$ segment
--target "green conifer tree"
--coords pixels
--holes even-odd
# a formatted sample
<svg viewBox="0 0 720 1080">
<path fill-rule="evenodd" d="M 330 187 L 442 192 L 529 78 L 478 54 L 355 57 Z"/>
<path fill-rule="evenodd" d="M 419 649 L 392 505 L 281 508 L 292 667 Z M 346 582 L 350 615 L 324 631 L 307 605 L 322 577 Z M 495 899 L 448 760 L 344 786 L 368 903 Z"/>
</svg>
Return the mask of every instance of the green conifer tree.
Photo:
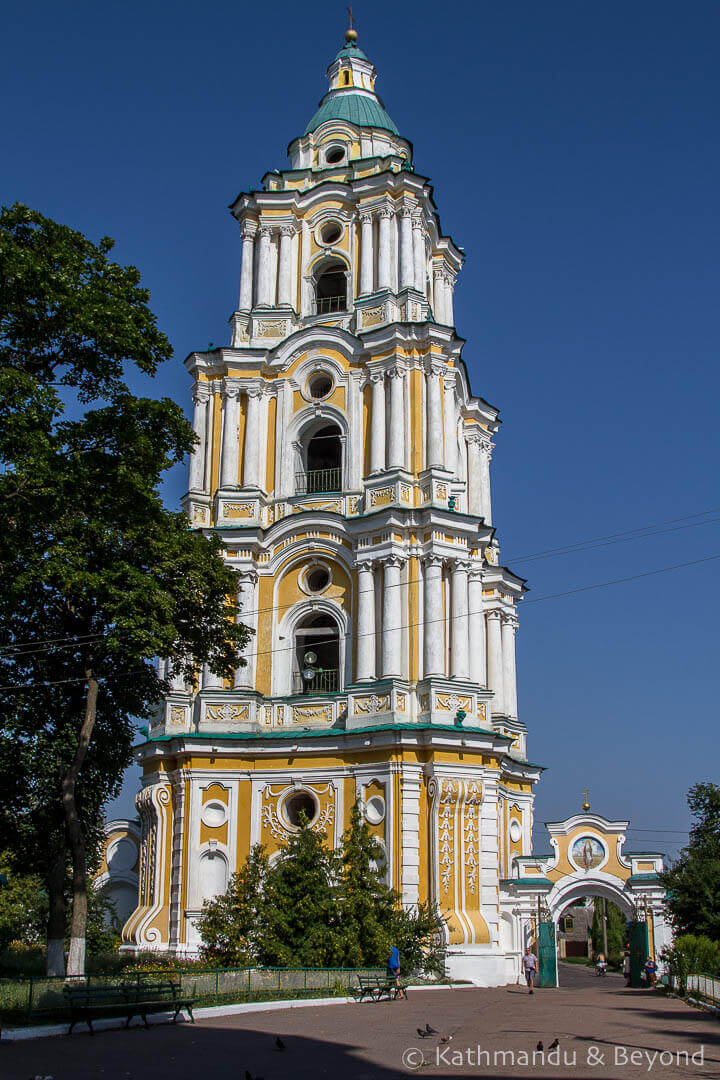
<svg viewBox="0 0 720 1080">
<path fill-rule="evenodd" d="M 268 860 L 263 847 L 257 844 L 252 849 L 244 865 L 231 879 L 226 893 L 204 904 L 199 928 L 202 940 L 201 955 L 206 961 L 224 966 L 251 966 L 259 962 L 259 940 L 263 917 L 264 901 L 263 896 L 268 870 Z"/>
<path fill-rule="evenodd" d="M 397 903 L 397 896 L 385 883 L 382 872 L 383 854 L 381 846 L 373 836 L 356 802 L 352 809 L 350 824 L 343 837 L 341 884 L 339 904 L 343 946 L 343 965 L 352 967 L 385 965 L 392 941 Z"/>
<path fill-rule="evenodd" d="M 339 874 L 338 856 L 326 847 L 321 836 L 310 829 L 306 817 L 301 814 L 301 826 L 292 836 L 267 876 L 259 948 L 261 963 L 270 966 L 338 966 L 343 958 L 335 889 Z"/>
</svg>

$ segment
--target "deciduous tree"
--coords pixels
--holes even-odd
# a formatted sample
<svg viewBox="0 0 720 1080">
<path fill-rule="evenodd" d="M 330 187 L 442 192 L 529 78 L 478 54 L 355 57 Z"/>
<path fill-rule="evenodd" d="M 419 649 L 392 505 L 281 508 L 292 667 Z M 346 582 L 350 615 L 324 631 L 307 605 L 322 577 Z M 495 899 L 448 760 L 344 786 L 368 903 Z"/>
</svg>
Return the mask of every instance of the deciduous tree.
<svg viewBox="0 0 720 1080">
<path fill-rule="evenodd" d="M 36 789 L 38 817 L 50 830 L 54 852 L 64 840 L 71 854 L 73 881 L 72 922 L 68 970 L 74 974 L 84 971 L 87 882 L 86 831 L 96 812 L 103 781 L 108 795 L 131 755 L 132 717 L 149 718 L 168 687 L 158 674 L 153 658 L 170 657 L 175 672 L 190 681 L 200 663 L 226 677 L 239 665 L 249 631 L 237 621 L 235 574 L 222 562 L 220 542 L 191 530 L 184 515 L 164 509 L 158 490 L 163 473 L 186 456 L 196 440 L 179 407 L 171 401 L 133 396 L 125 380 L 128 370 L 152 375 L 171 352 L 168 340 L 158 329 L 137 270 L 109 261 L 110 239 L 94 245 L 82 235 L 19 205 L 0 214 L 0 502 L 5 514 L 0 536 L 0 703 L 5 744 L 17 737 L 32 750 L 23 758 L 46 778 Z M 52 858 L 57 874 L 47 877 L 52 896 L 58 893 L 60 859 Z M 16 784 L 28 794 L 35 780 L 25 772 Z"/>
<path fill-rule="evenodd" d="M 690 788 L 687 800 L 693 819 L 688 845 L 682 849 L 678 858 L 662 876 L 662 882 L 667 890 L 666 905 L 677 934 L 707 937 L 716 942 L 720 942 L 720 786 L 710 782 L 701 782 Z"/>
</svg>

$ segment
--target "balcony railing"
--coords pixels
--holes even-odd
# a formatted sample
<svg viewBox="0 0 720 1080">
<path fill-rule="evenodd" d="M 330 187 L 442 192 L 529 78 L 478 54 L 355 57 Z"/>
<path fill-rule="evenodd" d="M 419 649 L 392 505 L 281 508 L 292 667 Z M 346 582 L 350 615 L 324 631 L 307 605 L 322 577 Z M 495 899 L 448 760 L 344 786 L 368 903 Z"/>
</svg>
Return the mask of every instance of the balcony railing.
<svg viewBox="0 0 720 1080">
<path fill-rule="evenodd" d="M 340 296 L 334 296 L 317 298 L 315 304 L 316 310 L 316 314 L 324 314 L 336 312 L 344 312 L 347 308 L 347 299 L 345 295 Z"/>
<path fill-rule="evenodd" d="M 341 492 L 341 467 L 324 469 L 310 470 L 295 475 L 296 487 L 296 493 L 301 495 L 323 492 Z"/>
<path fill-rule="evenodd" d="M 293 693 L 319 694 L 339 691 L 339 669 L 322 669 L 317 672 L 311 681 L 303 678 L 301 673 L 297 672 L 293 674 Z"/>
</svg>

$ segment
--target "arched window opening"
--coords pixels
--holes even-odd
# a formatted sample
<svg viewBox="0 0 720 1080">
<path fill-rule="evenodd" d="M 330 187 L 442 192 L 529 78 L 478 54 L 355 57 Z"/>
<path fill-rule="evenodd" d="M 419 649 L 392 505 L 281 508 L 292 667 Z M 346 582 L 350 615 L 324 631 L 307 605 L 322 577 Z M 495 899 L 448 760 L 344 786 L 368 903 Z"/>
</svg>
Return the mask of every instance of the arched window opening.
<svg viewBox="0 0 720 1080">
<path fill-rule="evenodd" d="M 315 285 L 315 294 L 316 314 L 322 314 L 345 311 L 347 306 L 347 289 L 345 268 L 343 263 L 337 259 L 325 265 L 317 277 Z"/>
<path fill-rule="evenodd" d="M 338 624 L 332 616 L 323 612 L 305 617 L 298 625 L 295 631 L 293 686 L 293 693 L 318 694 L 338 691 L 340 687 L 340 633 Z"/>
<path fill-rule="evenodd" d="M 304 452 L 304 471 L 296 474 L 296 488 L 298 494 L 310 494 L 324 492 L 336 492 L 342 490 L 342 441 L 337 426 L 331 424 L 316 430 L 307 441 Z"/>
</svg>

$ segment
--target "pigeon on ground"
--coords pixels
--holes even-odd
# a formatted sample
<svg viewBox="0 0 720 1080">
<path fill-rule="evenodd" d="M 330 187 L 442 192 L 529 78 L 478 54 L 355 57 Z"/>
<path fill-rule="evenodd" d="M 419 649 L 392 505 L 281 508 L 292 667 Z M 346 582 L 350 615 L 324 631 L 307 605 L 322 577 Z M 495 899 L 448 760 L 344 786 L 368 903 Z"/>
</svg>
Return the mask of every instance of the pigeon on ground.
<svg viewBox="0 0 720 1080">
<path fill-rule="evenodd" d="M 417 1028 L 416 1030 L 419 1037 L 421 1038 L 425 1038 L 429 1037 L 429 1033 L 421 1028 Z"/>
<path fill-rule="evenodd" d="M 536 1050 L 540 1052 L 544 1051 L 544 1046 L 542 1041 L 537 1042 Z"/>
<path fill-rule="evenodd" d="M 286 1049 L 286 1045 L 280 1037 L 276 1037 L 275 1042 L 275 1048 L 279 1051 L 283 1051 Z"/>
<path fill-rule="evenodd" d="M 555 1038 L 553 1042 L 550 1045 L 549 1050 L 553 1050 L 559 1047 L 559 1039 Z"/>
<path fill-rule="evenodd" d="M 441 1035 L 440 1040 L 441 1043 L 447 1043 L 452 1040 L 453 1036 L 452 1034 L 449 1034 L 445 1035 Z"/>
<path fill-rule="evenodd" d="M 435 1035 L 439 1034 L 437 1030 L 431 1027 L 430 1024 L 426 1023 L 425 1030 L 428 1035 Z"/>
</svg>

